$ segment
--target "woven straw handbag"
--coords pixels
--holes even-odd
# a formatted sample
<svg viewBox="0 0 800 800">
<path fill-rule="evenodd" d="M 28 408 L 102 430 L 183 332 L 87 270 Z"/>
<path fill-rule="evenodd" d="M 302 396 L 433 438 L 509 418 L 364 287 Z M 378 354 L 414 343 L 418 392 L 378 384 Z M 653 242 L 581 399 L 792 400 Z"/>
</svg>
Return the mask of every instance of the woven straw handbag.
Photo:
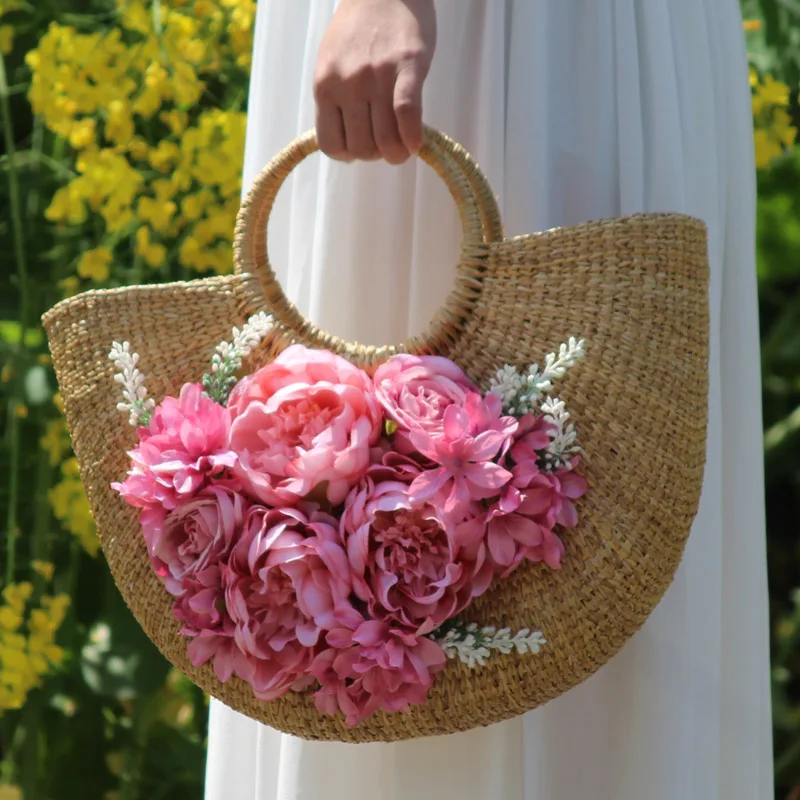
<svg viewBox="0 0 800 800">
<path fill-rule="evenodd" d="M 420 155 L 445 181 L 461 215 L 463 240 L 455 287 L 426 332 L 397 346 L 370 347 L 343 341 L 315 327 L 287 300 L 268 263 L 265 228 L 277 192 L 290 171 L 317 148 L 313 132 L 300 137 L 277 156 L 256 179 L 240 211 L 235 238 L 235 274 L 186 282 L 90 291 L 59 303 L 43 317 L 74 446 L 105 556 L 122 595 L 146 633 L 171 662 L 211 695 L 254 719 L 303 738 L 352 742 L 390 741 L 455 732 L 500 721 L 535 708 L 586 679 L 617 652 L 650 615 L 674 576 L 698 506 L 704 467 L 707 416 L 708 270 L 705 226 L 699 220 L 676 214 L 641 214 L 505 239 L 495 199 L 480 169 L 461 146 L 430 128 Z M 566 551 L 560 571 L 529 563 L 470 604 L 470 619 L 481 625 L 500 624 L 519 630 L 535 619 L 548 643 L 535 658 L 511 653 L 473 670 L 456 660 L 438 675 L 427 702 L 404 713 L 378 712 L 357 727 L 348 727 L 340 716 L 321 716 L 306 693 L 290 693 L 272 702 L 260 702 L 239 677 L 220 683 L 209 664 L 193 668 L 170 608 L 172 599 L 152 570 L 135 513 L 109 485 L 124 478 L 134 434 L 116 407 L 118 389 L 107 354 L 112 340 L 134 342 L 154 397 L 172 394 L 204 372 L 216 344 L 262 308 L 274 315 L 277 328 L 244 367 L 254 370 L 292 342 L 332 350 L 369 371 L 396 351 L 447 355 L 483 387 L 500 364 L 530 364 L 570 335 L 586 338 L 586 357 L 560 387 L 578 429 L 584 453 L 580 468 L 591 489 L 581 501 L 579 526 L 565 536 Z"/>
</svg>

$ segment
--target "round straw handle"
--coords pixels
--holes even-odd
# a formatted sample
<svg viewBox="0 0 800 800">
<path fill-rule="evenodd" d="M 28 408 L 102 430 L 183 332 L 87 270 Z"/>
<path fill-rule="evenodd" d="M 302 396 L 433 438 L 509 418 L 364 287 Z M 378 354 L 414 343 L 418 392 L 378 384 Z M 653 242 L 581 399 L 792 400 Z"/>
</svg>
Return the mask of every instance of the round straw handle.
<svg viewBox="0 0 800 800">
<path fill-rule="evenodd" d="M 301 314 L 286 296 L 269 262 L 267 246 L 267 223 L 279 189 L 292 169 L 318 149 L 315 132 L 311 130 L 298 138 L 276 156 L 253 181 L 238 215 L 234 244 L 234 265 L 237 273 L 255 275 L 262 285 L 266 307 L 284 327 L 299 340 L 311 347 L 331 350 L 365 367 L 396 352 L 445 352 L 456 337 L 474 305 L 480 292 L 488 245 L 504 237 L 496 200 L 482 171 L 463 148 L 441 133 L 426 125 L 424 144 L 419 154 L 443 179 L 456 203 L 462 224 L 463 236 L 455 284 L 448 298 L 425 332 L 401 344 L 376 347 L 347 342 L 318 328 Z"/>
</svg>

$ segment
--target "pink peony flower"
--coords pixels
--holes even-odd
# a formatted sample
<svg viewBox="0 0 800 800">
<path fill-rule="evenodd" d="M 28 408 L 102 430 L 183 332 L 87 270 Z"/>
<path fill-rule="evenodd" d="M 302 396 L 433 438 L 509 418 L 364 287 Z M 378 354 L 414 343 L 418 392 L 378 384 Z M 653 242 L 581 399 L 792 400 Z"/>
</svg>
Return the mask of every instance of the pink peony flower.
<svg viewBox="0 0 800 800">
<path fill-rule="evenodd" d="M 193 638 L 188 646 L 189 659 L 196 668 L 212 659 L 216 676 L 223 683 L 235 673 L 245 680 L 250 680 L 253 672 L 253 664 L 239 648 L 234 638 L 235 626 L 226 609 L 223 580 L 223 569 L 220 564 L 215 563 L 187 576 L 183 582 L 183 592 L 172 608 L 176 619 L 185 624 L 180 633 Z"/>
<path fill-rule="evenodd" d="M 410 483 L 421 471 L 417 465 L 396 453 L 383 459 L 396 466 L 372 466 L 359 487 L 350 492 L 341 521 L 341 529 L 353 574 L 355 595 L 368 605 L 370 617 L 420 633 L 428 633 L 465 608 L 472 599 L 485 591 L 492 579 L 493 570 L 485 555 L 485 548 L 472 546 L 472 541 L 460 541 L 453 526 L 448 526 L 441 520 L 434 507 L 426 503 L 412 505 L 408 492 Z"/>
<path fill-rule="evenodd" d="M 285 350 L 275 361 L 239 382 L 232 390 L 228 407 L 234 420 L 231 431 L 231 445 L 239 455 L 238 474 L 255 495 L 272 506 L 289 505 L 306 496 L 316 487 L 327 483 L 327 497 L 332 504 L 342 503 L 348 492 L 362 477 L 370 462 L 370 450 L 380 439 L 383 417 L 369 377 L 344 359 L 326 351 L 315 351 L 295 344 Z"/>
<path fill-rule="evenodd" d="M 417 429 L 410 431 L 410 440 L 419 453 L 439 466 L 422 472 L 411 484 L 410 493 L 413 504 L 427 501 L 441 509 L 445 519 L 460 523 L 467 515 L 472 502 L 498 495 L 503 487 L 512 479 L 512 473 L 492 460 L 503 455 L 510 444 L 519 423 L 511 417 L 501 416 L 501 400 L 492 394 L 482 398 L 476 394 L 468 394 L 463 408 L 452 404 L 444 410 L 442 430 L 438 432 Z"/>
<path fill-rule="evenodd" d="M 139 429 L 140 442 L 131 453 L 132 467 L 126 480 L 112 485 L 131 505 L 143 508 L 159 506 L 170 511 L 190 499 L 207 483 L 209 478 L 221 475 L 225 470 L 234 466 L 236 457 L 228 442 L 230 419 L 228 411 L 210 399 L 202 396 L 202 385 L 185 383 L 178 398 L 168 397 L 154 409 L 149 426 Z"/>
<path fill-rule="evenodd" d="M 321 652 L 312 663 L 311 672 L 320 682 L 321 687 L 314 695 L 316 706 L 321 713 L 334 714 L 341 709 L 348 725 L 354 727 L 380 709 L 387 712 L 406 711 L 410 705 L 423 704 L 432 685 L 434 676 L 445 667 L 446 657 L 442 649 L 436 642 L 376 621 L 365 621 L 356 631 L 344 630 L 332 632 L 327 638 L 332 647 Z"/>
<path fill-rule="evenodd" d="M 142 530 L 154 568 L 170 593 L 179 596 L 184 590 L 182 583 L 186 577 L 227 556 L 228 551 L 241 526 L 248 503 L 241 496 L 224 484 L 212 484 L 185 504 L 167 514 L 159 507 L 144 510 L 141 516 Z"/>
<path fill-rule="evenodd" d="M 249 679 L 258 698 L 262 700 L 275 699 L 303 680 L 320 645 L 322 631 L 345 626 L 357 627 L 364 619 L 349 603 L 351 589 L 350 569 L 336 529 L 336 520 L 316 511 L 307 515 L 298 509 L 269 509 L 254 506 L 247 514 L 241 536 L 231 552 L 225 576 L 227 608 L 235 624 L 235 639 L 241 650 L 253 660 L 254 669 Z"/>
<path fill-rule="evenodd" d="M 374 376 L 374 382 L 377 396 L 389 418 L 400 427 L 395 435 L 398 444 L 406 452 L 410 443 L 408 432 L 412 430 L 440 431 L 443 426 L 444 411 L 451 405 L 463 406 L 469 393 L 480 393 L 478 389 L 455 363 L 446 358 L 435 356 L 419 356 L 400 354 L 393 357 L 379 367 Z"/>
</svg>

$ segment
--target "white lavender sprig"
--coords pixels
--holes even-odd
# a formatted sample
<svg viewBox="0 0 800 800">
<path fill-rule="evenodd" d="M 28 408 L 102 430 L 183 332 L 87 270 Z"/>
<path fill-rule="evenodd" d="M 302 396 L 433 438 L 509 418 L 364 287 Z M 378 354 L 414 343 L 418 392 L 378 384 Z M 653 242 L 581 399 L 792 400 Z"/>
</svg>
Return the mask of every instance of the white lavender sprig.
<svg viewBox="0 0 800 800">
<path fill-rule="evenodd" d="M 129 424 L 136 426 L 148 424 L 155 404 L 153 399 L 147 397 L 147 390 L 144 384 L 144 376 L 138 368 L 139 354 L 130 351 L 130 343 L 126 341 L 121 343 L 114 342 L 108 355 L 114 364 L 118 371 L 114 376 L 114 380 L 122 385 L 122 392 L 124 401 L 117 404 L 117 409 L 129 413 Z"/>
<path fill-rule="evenodd" d="M 202 384 L 208 397 L 222 405 L 226 404 L 230 391 L 236 382 L 235 373 L 241 368 L 242 362 L 269 332 L 273 326 L 273 318 L 262 311 L 250 317 L 241 329 L 233 328 L 231 342 L 223 341 L 217 347 L 211 363 L 211 372 L 203 375 Z"/>
<path fill-rule="evenodd" d="M 489 392 L 501 398 L 504 413 L 519 417 L 538 410 L 541 398 L 553 391 L 553 382 L 564 375 L 567 369 L 575 365 L 578 360 L 584 357 L 584 341 L 570 337 L 567 344 L 561 343 L 558 353 L 551 353 L 546 356 L 544 367 L 541 371 L 538 364 L 532 364 L 526 374 L 520 374 L 514 366 L 506 365 L 499 369 L 490 382 Z"/>
<path fill-rule="evenodd" d="M 548 397 L 541 403 L 541 410 L 547 422 L 551 424 L 552 428 L 550 432 L 551 442 L 541 454 L 541 467 L 548 472 L 552 472 L 562 468 L 572 469 L 572 459 L 580 453 L 581 449 L 576 443 L 577 435 L 573 424 L 569 422 L 570 416 L 563 401 L 557 398 Z"/>
<path fill-rule="evenodd" d="M 510 628 L 497 629 L 491 625 L 480 629 L 476 623 L 465 624 L 455 621 L 447 624 L 434 634 L 435 639 L 440 645 L 449 659 L 457 658 L 471 668 L 485 665 L 486 660 L 495 653 L 508 654 L 514 651 L 520 654 L 537 654 L 546 642 L 541 631 L 532 631 L 526 628 L 519 631 L 512 636 Z"/>
</svg>

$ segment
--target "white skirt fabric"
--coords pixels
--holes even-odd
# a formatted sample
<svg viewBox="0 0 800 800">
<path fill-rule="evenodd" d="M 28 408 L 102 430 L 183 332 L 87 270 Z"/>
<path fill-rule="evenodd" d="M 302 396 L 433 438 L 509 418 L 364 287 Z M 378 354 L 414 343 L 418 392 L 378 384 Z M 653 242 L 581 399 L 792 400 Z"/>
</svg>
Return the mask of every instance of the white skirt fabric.
<svg viewBox="0 0 800 800">
<path fill-rule="evenodd" d="M 711 378 L 708 459 L 700 511 L 676 580 L 648 622 L 616 658 L 585 683 L 533 713 L 498 725 L 452 736 L 394 744 L 309 743 L 277 732 L 212 701 L 205 800 L 579 800 L 767 800 L 772 794 L 768 637 L 756 282 L 754 258 L 754 164 L 746 61 L 738 0 L 437 0 L 440 42 L 424 94 L 425 120 L 456 138 L 478 159 L 498 194 L 508 235 L 642 211 L 679 211 L 702 217 L 709 225 L 711 272 Z M 268 230 L 271 261 L 290 296 L 313 321 L 344 337 L 377 344 L 398 340 L 423 328 L 451 287 L 460 237 L 457 215 L 445 188 L 427 165 L 340 164 L 316 155 L 298 167 L 282 190 Z M 271 157 L 314 122 L 312 75 L 318 46 L 336 0 L 259 0 L 244 174 L 245 187 Z"/>
</svg>

